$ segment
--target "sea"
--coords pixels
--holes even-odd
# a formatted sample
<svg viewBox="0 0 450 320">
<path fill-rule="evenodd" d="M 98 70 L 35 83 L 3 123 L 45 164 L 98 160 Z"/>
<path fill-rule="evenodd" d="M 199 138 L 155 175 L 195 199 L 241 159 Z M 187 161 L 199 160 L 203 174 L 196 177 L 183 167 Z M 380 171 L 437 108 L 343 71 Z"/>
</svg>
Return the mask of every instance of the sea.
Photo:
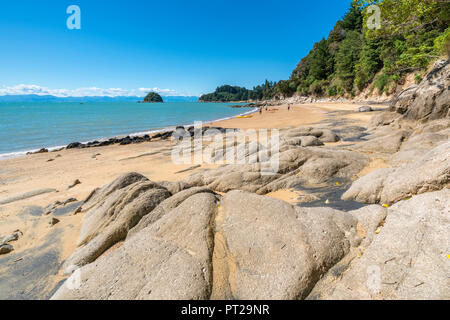
<svg viewBox="0 0 450 320">
<path fill-rule="evenodd" d="M 255 110 L 248 108 L 230 108 L 231 103 L 166 102 L 162 103 L 140 103 L 127 101 L 121 102 L 108 102 L 0 102 L 0 159 L 16 157 L 44 148 L 51 150 L 63 147 L 72 142 L 86 142 L 120 136 L 133 135 L 141 135 L 168 129 L 178 125 L 190 125 L 197 121 L 207 123 L 253 112 Z"/>
</svg>

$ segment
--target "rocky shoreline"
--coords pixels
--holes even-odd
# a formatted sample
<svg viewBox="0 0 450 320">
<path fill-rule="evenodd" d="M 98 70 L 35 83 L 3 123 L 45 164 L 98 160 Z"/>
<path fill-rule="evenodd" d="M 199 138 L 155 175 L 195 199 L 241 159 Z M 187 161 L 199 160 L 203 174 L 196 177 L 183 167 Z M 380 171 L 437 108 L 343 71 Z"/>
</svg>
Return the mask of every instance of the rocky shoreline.
<svg viewBox="0 0 450 320">
<path fill-rule="evenodd" d="M 280 141 L 278 150 L 262 150 L 258 141 L 239 142 L 213 139 L 202 147 L 202 153 L 211 155 L 211 162 L 221 164 L 213 168 L 201 168 L 184 178 L 173 181 L 153 181 L 138 172 L 126 173 L 100 188 L 94 189 L 85 200 L 68 202 L 77 205 L 76 214 L 84 216 L 76 248 L 59 269 L 68 279 L 52 290 L 51 299 L 352 299 L 450 299 L 450 189 L 450 111 L 449 104 L 450 66 L 448 61 L 439 61 L 427 77 L 416 87 L 397 97 L 390 110 L 376 112 L 365 128 L 342 118 L 344 111 L 330 112 L 321 124 L 279 128 Z M 285 189 L 299 192 L 295 205 L 269 196 Z M 222 164 L 224 157 L 237 150 L 243 152 L 246 163 Z M 194 128 L 179 127 L 174 131 L 148 138 L 157 140 L 170 137 L 180 131 L 195 139 Z M 275 158 L 279 161 L 276 171 L 269 175 L 261 175 L 262 169 Z M 352 113 L 371 115 L 372 106 L 358 110 L 357 106 Z M 226 129 L 219 127 L 215 137 L 222 137 Z M 6 241 L 1 246 L 7 252 L 12 245 Z M 235 138 L 241 133 L 234 130 Z"/>
<path fill-rule="evenodd" d="M 81 285 L 74 289 L 63 284 L 51 299 L 449 299 L 450 207 L 450 151 L 449 91 L 427 77 L 407 101 L 400 97 L 397 102 L 403 112 L 385 112 L 374 118 L 363 141 L 332 147 L 323 147 L 324 142 L 338 142 L 341 138 L 331 129 L 311 127 L 293 128 L 282 132 L 279 156 L 280 167 L 275 175 L 263 176 L 258 173 L 265 158 L 243 165 L 226 165 L 214 170 L 204 170 L 176 183 L 154 182 L 136 173 L 125 174 L 92 194 L 82 207 L 86 214 L 77 249 L 63 265 L 67 274 L 80 269 Z M 329 184 L 338 179 L 349 179 L 354 181 L 341 198 L 368 204 L 356 210 L 346 212 L 326 207 L 310 207 L 294 206 L 262 195 L 276 190 L 299 186 Z M 390 168 L 376 170 L 358 179 L 356 175 L 372 161 L 374 153 L 392 163 Z M 433 91 L 433 101 L 445 101 L 438 106 L 423 102 L 421 90 Z M 449 69 L 447 64 L 435 72 L 448 89 Z M 101 254 L 118 243 L 122 245 L 105 256 Z M 105 220 L 108 212 L 114 212 L 114 220 Z M 247 157 L 257 150 L 250 146 Z"/>
<path fill-rule="evenodd" d="M 107 146 L 116 144 L 123 145 L 136 144 L 140 143 L 153 141 L 158 140 L 165 140 L 171 138 L 173 134 L 180 130 L 186 133 L 192 137 L 196 134 L 194 126 L 191 126 L 186 128 L 183 126 L 177 126 L 175 130 L 171 130 L 163 131 L 157 133 L 151 136 L 149 134 L 132 136 L 119 137 L 115 137 L 100 141 L 96 140 L 85 143 L 77 142 L 73 142 L 69 144 L 65 147 L 60 148 L 50 151 L 46 148 L 41 148 L 40 150 L 33 152 L 28 152 L 27 155 L 44 153 L 51 152 L 57 152 L 66 149 L 79 149 L 99 147 Z M 231 130 L 220 127 L 210 126 L 205 126 L 201 128 L 201 133 L 198 130 L 197 134 L 202 134 L 209 130 L 217 130 L 223 133 L 227 130 Z"/>
<path fill-rule="evenodd" d="M 190 126 L 186 128 L 183 126 L 177 126 L 175 130 L 164 130 L 153 135 L 146 134 L 121 137 L 114 137 L 107 139 L 89 141 L 85 143 L 79 142 L 73 142 L 68 144 L 67 146 L 51 150 L 51 151 L 47 148 L 42 148 L 33 152 L 27 152 L 26 155 L 37 154 L 51 152 L 57 152 L 66 149 L 78 149 L 98 147 L 113 145 L 115 144 L 124 145 L 140 143 L 152 141 L 160 139 L 163 140 L 170 138 L 178 129 L 185 130 L 193 137 L 194 135 L 194 127 Z M 278 106 L 283 104 L 283 101 L 266 101 L 262 102 L 259 102 L 242 105 L 231 105 L 230 108 L 259 108 L 273 106 Z M 204 126 L 202 130 L 202 134 L 210 129 L 215 129 L 221 131 L 223 134 L 226 129 L 221 127 L 211 126 Z M 365 104 L 377 104 L 379 103 L 369 101 Z M 373 111 L 373 109 L 371 108 L 361 112 Z"/>
</svg>

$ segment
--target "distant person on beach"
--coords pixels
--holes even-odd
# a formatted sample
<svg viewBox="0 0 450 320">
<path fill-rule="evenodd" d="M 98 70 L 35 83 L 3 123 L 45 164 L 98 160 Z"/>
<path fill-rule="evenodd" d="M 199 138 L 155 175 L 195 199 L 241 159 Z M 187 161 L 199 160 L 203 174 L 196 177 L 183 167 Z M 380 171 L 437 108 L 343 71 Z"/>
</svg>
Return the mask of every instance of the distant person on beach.
<svg viewBox="0 0 450 320">
<path fill-rule="evenodd" d="M 259 108 L 259 113 L 262 114 L 262 107 Z"/>
<path fill-rule="evenodd" d="M 290 108 L 290 104 L 288 104 L 288 108 L 287 108 L 289 112 Z"/>
</svg>

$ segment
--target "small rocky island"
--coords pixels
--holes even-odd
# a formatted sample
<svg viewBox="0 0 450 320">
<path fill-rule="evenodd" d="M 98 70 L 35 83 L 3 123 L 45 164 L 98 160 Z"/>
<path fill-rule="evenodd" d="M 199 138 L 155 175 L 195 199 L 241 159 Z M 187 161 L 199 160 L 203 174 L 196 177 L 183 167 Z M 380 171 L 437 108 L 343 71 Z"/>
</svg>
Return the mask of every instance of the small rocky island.
<svg viewBox="0 0 450 320">
<path fill-rule="evenodd" d="M 155 92 L 151 92 L 149 93 L 148 93 L 146 97 L 145 97 L 143 102 L 146 103 L 162 103 L 163 101 L 162 97 L 157 93 Z"/>
</svg>

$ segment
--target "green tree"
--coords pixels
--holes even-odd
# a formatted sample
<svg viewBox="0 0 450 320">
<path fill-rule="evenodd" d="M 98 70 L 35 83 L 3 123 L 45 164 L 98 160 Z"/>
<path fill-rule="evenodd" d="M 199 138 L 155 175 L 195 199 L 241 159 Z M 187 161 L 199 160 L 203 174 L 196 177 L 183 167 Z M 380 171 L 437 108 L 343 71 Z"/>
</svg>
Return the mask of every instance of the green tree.
<svg viewBox="0 0 450 320">
<path fill-rule="evenodd" d="M 154 92 L 149 92 L 144 99 L 144 102 L 148 102 L 146 103 L 153 102 L 163 102 L 163 100 L 161 96 L 158 93 Z"/>
<path fill-rule="evenodd" d="M 382 68 L 383 64 L 382 60 L 380 58 L 380 49 L 381 45 L 379 41 L 370 39 L 365 39 L 361 52 L 359 61 L 355 67 L 355 86 L 360 90 L 366 87 L 373 79 L 376 73 Z"/>
<path fill-rule="evenodd" d="M 308 59 L 309 63 L 309 76 L 313 80 L 320 80 L 327 79 L 330 74 L 332 73 L 333 69 L 333 60 L 331 55 L 328 50 L 328 45 L 327 40 L 323 39 L 314 45 L 314 48 L 310 55 Z"/>
<path fill-rule="evenodd" d="M 359 32 L 355 31 L 349 31 L 345 39 L 340 43 L 338 51 L 335 58 L 336 66 L 336 76 L 343 81 L 344 86 L 347 91 L 351 91 L 352 90 L 356 72 L 356 66 L 359 61 L 360 57 L 361 50 L 363 42 L 362 36 Z"/>
<path fill-rule="evenodd" d="M 342 21 L 342 27 L 347 31 L 361 31 L 363 22 L 362 8 L 363 2 L 359 0 L 353 0 L 351 4 L 349 9 L 345 15 Z"/>
</svg>

